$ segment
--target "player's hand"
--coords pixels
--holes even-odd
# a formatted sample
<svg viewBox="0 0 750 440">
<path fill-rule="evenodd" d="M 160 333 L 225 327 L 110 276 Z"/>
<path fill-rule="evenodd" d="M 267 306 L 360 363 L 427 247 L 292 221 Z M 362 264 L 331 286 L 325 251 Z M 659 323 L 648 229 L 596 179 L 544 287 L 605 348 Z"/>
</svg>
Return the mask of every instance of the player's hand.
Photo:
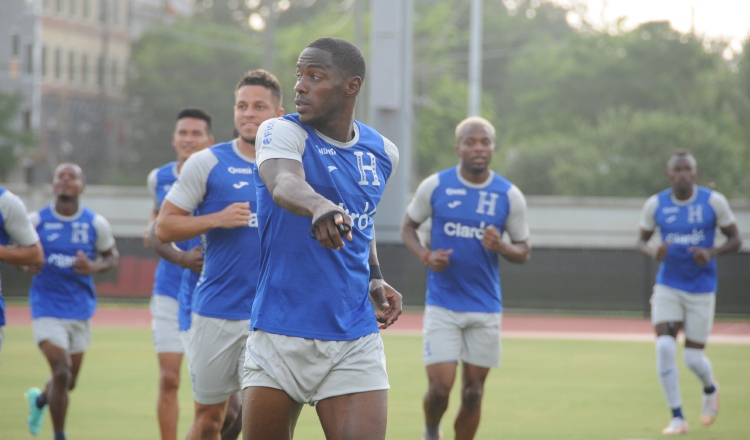
<svg viewBox="0 0 750 440">
<path fill-rule="evenodd" d="M 251 212 L 249 208 L 249 202 L 235 202 L 225 208 L 221 211 L 217 213 L 217 227 L 229 229 L 240 227 L 247 226 L 250 220 Z"/>
<path fill-rule="evenodd" d="M 378 327 L 381 329 L 386 329 L 396 321 L 402 312 L 403 306 L 403 302 L 402 295 L 383 280 L 381 279 L 372 279 L 370 282 L 370 298 L 378 310 L 375 313 L 377 321 L 382 324 Z"/>
<path fill-rule="evenodd" d="M 713 257 L 713 255 L 710 249 L 698 247 L 691 247 L 687 249 L 687 252 L 692 254 L 694 262 L 700 266 L 703 266 L 709 263 Z"/>
<path fill-rule="evenodd" d="M 485 228 L 483 233 L 482 246 L 489 251 L 494 252 L 500 252 L 501 248 L 505 244 L 502 240 L 502 235 L 498 229 L 494 225 L 490 225 Z"/>
<path fill-rule="evenodd" d="M 187 251 L 182 252 L 180 255 L 180 265 L 181 267 L 189 269 L 194 272 L 200 274 L 202 270 L 203 264 L 203 254 L 201 246 L 195 246 L 195 247 Z"/>
<path fill-rule="evenodd" d="M 670 242 L 664 242 L 654 251 L 653 256 L 653 258 L 658 261 L 664 260 L 666 257 L 668 253 L 668 247 L 672 245 L 672 243 Z"/>
<path fill-rule="evenodd" d="M 316 240 L 324 247 L 336 250 L 338 250 L 345 246 L 343 239 L 350 241 L 353 239 L 351 231 L 352 221 L 351 217 L 344 212 L 340 207 L 329 204 L 313 210 L 312 225 L 311 231 L 314 232 Z M 349 231 L 343 235 L 339 231 L 340 226 L 337 226 L 345 224 L 349 226 Z M 335 214 L 330 215 L 331 211 L 340 211 Z"/>
<path fill-rule="evenodd" d="M 431 251 L 427 259 L 426 264 L 429 268 L 436 272 L 444 271 L 450 264 L 449 256 L 453 253 L 452 249 L 445 250 L 441 249 L 437 249 L 432 251 Z"/>
<path fill-rule="evenodd" d="M 79 249 L 76 254 L 76 258 L 72 266 L 75 273 L 81 275 L 89 275 L 94 273 L 94 269 L 93 262 L 89 259 L 87 257 L 83 251 Z"/>
<path fill-rule="evenodd" d="M 151 248 L 151 245 L 149 237 L 150 236 L 150 232 L 153 226 L 153 222 L 149 222 L 145 230 L 143 231 L 142 238 L 143 243 L 145 248 Z"/>
<path fill-rule="evenodd" d="M 28 273 L 32 275 L 36 275 L 40 274 L 42 270 L 43 264 L 36 264 L 34 265 L 29 265 L 19 266 L 20 269 L 24 272 Z"/>
</svg>

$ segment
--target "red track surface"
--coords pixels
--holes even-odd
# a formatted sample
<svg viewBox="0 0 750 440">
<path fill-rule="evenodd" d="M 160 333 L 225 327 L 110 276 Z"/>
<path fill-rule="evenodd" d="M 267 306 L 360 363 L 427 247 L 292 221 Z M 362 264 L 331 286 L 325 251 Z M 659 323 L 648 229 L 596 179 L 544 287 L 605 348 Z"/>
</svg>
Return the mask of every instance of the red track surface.
<svg viewBox="0 0 750 440">
<path fill-rule="evenodd" d="M 581 339 L 622 340 L 653 340 L 653 331 L 649 320 L 642 318 L 590 317 L 578 317 L 543 315 L 506 315 L 502 319 L 503 336 L 509 338 Z M 144 307 L 120 307 L 100 306 L 93 319 L 93 327 L 151 327 L 151 318 L 149 310 Z M 718 321 L 714 323 L 710 343 L 750 344 L 750 321 Z M 406 312 L 386 333 L 421 333 L 422 323 L 422 313 Z M 7 326 L 31 326 L 30 309 L 25 306 L 7 306 L 6 311 Z"/>
</svg>

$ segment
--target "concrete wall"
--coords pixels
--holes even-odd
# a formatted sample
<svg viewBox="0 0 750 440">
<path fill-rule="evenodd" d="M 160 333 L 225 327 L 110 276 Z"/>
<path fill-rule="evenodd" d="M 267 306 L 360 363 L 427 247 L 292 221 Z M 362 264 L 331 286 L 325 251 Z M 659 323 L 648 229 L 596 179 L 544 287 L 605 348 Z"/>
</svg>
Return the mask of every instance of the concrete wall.
<svg viewBox="0 0 750 440">
<path fill-rule="evenodd" d="M 531 261 L 523 266 L 501 262 L 503 294 L 506 307 L 517 309 L 639 312 L 647 314 L 648 301 L 657 265 L 633 249 L 638 236 L 638 222 L 643 199 L 543 197 L 528 197 L 528 216 L 531 229 L 533 250 Z M 84 204 L 109 219 L 117 239 L 122 258 L 118 271 L 97 277 L 97 286 L 100 297 L 145 298 L 150 294 L 156 260 L 154 253 L 143 247 L 140 237 L 145 227 L 152 205 L 145 188 L 90 186 L 83 197 Z M 719 258 L 720 293 L 717 299 L 717 312 L 726 315 L 750 316 L 750 229 L 750 202 L 731 202 L 744 241 L 743 252 Z M 379 241 L 378 251 L 384 276 L 404 295 L 406 305 L 423 306 L 426 269 L 400 242 L 390 243 Z M 26 296 L 29 280 L 26 275 L 6 266 L 3 270 L 3 291 L 5 296 Z M 12 186 L 8 188 L 22 197 L 31 211 L 51 202 L 51 188 L 30 189 Z"/>
</svg>

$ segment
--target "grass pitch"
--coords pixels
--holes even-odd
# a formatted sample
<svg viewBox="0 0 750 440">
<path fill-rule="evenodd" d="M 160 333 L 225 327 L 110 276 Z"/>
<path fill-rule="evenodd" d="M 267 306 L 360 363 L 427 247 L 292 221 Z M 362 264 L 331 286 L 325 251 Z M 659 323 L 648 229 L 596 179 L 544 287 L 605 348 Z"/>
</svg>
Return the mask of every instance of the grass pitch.
<svg viewBox="0 0 750 440">
<path fill-rule="evenodd" d="M 546 440 L 640 440 L 661 438 L 660 431 L 667 424 L 669 416 L 656 376 L 653 344 L 641 342 L 534 340 L 511 339 L 503 341 L 503 363 L 500 369 L 492 371 L 487 382 L 482 417 L 477 439 Z M 77 387 L 71 395 L 67 431 L 71 440 L 102 439 L 119 440 L 158 439 L 156 415 L 157 366 L 149 329 L 131 329 L 95 328 L 92 346 L 85 356 Z M 714 426 L 705 429 L 698 421 L 701 393 L 697 380 L 680 363 L 680 371 L 685 413 L 691 428 L 689 439 L 750 440 L 750 346 L 714 344 L 707 350 L 721 384 L 721 412 Z M 6 327 L 0 366 L 0 438 L 7 440 L 31 439 L 25 425 L 27 409 L 23 394 L 31 386 L 42 387 L 49 374 L 46 361 L 34 345 L 30 327 Z M 426 387 L 426 378 L 421 361 L 421 336 L 390 335 L 384 334 L 390 381 L 388 439 L 420 439 L 422 427 L 421 399 Z M 324 439 L 313 407 L 305 407 L 296 430 L 296 440 Z M 180 404 L 179 438 L 184 438 L 192 416 L 192 400 L 187 371 L 183 368 Z M 458 394 L 455 386 L 451 403 L 442 423 L 446 440 L 453 439 L 452 425 L 458 406 Z M 52 438 L 51 418 L 46 413 L 41 438 Z"/>
</svg>

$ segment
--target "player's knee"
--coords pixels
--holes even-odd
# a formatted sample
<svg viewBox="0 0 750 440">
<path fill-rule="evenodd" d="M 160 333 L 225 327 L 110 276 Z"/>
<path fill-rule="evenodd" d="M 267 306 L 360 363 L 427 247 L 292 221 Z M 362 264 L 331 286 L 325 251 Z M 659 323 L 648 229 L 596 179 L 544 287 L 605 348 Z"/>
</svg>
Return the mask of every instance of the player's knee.
<svg viewBox="0 0 750 440">
<path fill-rule="evenodd" d="M 462 391 L 462 405 L 468 410 L 472 410 L 476 409 L 480 407 L 483 395 L 483 388 L 480 386 L 467 386 Z"/>
<path fill-rule="evenodd" d="M 450 388 L 438 382 L 434 382 L 429 385 L 427 396 L 428 399 L 434 401 L 448 401 L 450 394 Z"/>
<path fill-rule="evenodd" d="M 76 378 L 71 375 L 71 377 L 68 384 L 68 391 L 71 391 L 76 387 L 77 383 L 77 382 Z"/>
<path fill-rule="evenodd" d="M 665 356 L 666 357 L 674 357 L 676 353 L 676 341 L 674 337 L 670 336 L 659 336 L 656 340 L 656 350 L 659 357 Z"/>
<path fill-rule="evenodd" d="M 704 350 L 687 349 L 683 351 L 683 360 L 685 365 L 690 369 L 695 371 L 701 369 L 704 361 Z"/>
<path fill-rule="evenodd" d="M 55 366 L 52 370 L 52 379 L 53 385 L 62 389 L 72 389 L 71 385 L 73 384 L 72 373 L 69 366 L 63 364 Z"/>
<path fill-rule="evenodd" d="M 161 371 L 159 384 L 162 391 L 173 391 L 178 389 L 180 382 L 180 380 L 178 372 L 168 369 L 162 369 Z"/>
<path fill-rule="evenodd" d="M 204 408 L 204 410 L 199 410 L 196 415 L 195 424 L 195 429 L 201 433 L 201 438 L 218 434 L 222 427 L 224 419 L 224 415 L 220 408 L 216 407 L 212 407 L 210 408 Z"/>
</svg>

